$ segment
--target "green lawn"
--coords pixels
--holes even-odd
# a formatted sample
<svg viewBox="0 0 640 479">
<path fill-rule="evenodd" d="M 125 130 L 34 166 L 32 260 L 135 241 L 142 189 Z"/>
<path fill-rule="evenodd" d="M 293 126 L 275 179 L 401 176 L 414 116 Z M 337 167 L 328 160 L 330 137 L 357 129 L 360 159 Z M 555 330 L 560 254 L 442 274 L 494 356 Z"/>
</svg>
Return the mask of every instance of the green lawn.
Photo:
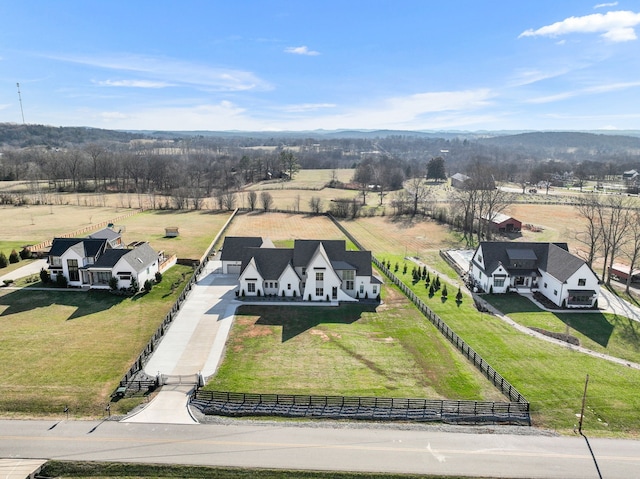
<svg viewBox="0 0 640 479">
<path fill-rule="evenodd" d="M 534 425 L 552 428 L 567 432 L 571 431 L 577 422 L 575 414 L 579 413 L 586 374 L 590 377 L 584 426 L 586 430 L 604 435 L 626 435 L 637 436 L 640 432 L 640 397 L 637 393 L 637 388 L 640 383 L 640 371 L 621 366 L 536 339 L 517 331 L 499 319 L 491 315 L 479 313 L 467 295 L 459 305 L 454 299 L 457 290 L 449 287 L 449 300 L 443 301 L 439 292 L 430 298 L 423 280 L 411 287 L 448 325 L 524 395 L 531 403 Z M 401 268 L 398 275 L 408 284 L 412 284 L 410 265 L 407 274 L 403 276 Z M 528 314 L 535 316 L 535 312 L 522 312 Z"/>
<path fill-rule="evenodd" d="M 59 414 L 68 405 L 73 416 L 100 417 L 104 412 L 104 408 L 117 384 L 147 343 L 174 302 L 191 273 L 191 267 L 175 266 L 166 272 L 162 282 L 154 287 L 150 293 L 128 298 L 113 295 L 105 291 L 40 291 L 27 288 L 19 290 L 0 290 L 0 363 L 2 367 L 0 378 L 0 415 L 17 414 L 38 415 Z M 182 285 L 171 293 L 171 285 L 179 281 Z"/>
<path fill-rule="evenodd" d="M 507 400 L 466 361 L 396 288 L 384 287 L 382 304 L 377 307 L 361 305 L 343 305 L 339 307 L 312 307 L 244 306 L 239 309 L 228 341 L 224 360 L 218 372 L 207 385 L 206 389 L 262 393 L 432 398 L 436 399 Z"/>
<path fill-rule="evenodd" d="M 580 339 L 580 346 L 599 352 L 634 362 L 640 363 L 640 323 L 636 321 L 610 313 L 587 312 L 583 313 L 577 312 L 570 313 L 550 312 L 539 309 L 535 304 L 523 297 L 516 294 L 507 295 L 484 295 L 485 299 L 513 320 L 525 326 L 540 328 L 552 332 L 567 333 Z"/>
</svg>

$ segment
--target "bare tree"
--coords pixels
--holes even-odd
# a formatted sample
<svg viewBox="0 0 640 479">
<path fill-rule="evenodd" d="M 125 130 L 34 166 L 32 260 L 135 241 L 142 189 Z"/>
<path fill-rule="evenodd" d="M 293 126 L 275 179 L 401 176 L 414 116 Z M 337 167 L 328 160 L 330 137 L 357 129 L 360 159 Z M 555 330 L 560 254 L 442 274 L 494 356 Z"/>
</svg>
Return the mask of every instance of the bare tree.
<svg viewBox="0 0 640 479">
<path fill-rule="evenodd" d="M 235 209 L 236 201 L 236 194 L 233 192 L 229 190 L 224 193 L 223 198 L 223 205 L 226 210 L 230 211 Z"/>
<path fill-rule="evenodd" d="M 595 194 L 589 193 L 579 197 L 578 203 L 575 207 L 581 217 L 585 219 L 586 223 L 586 228 L 576 234 L 576 239 L 581 243 L 587 247 L 587 256 L 585 260 L 589 267 L 592 267 L 595 256 L 597 253 L 601 244 L 603 231 L 600 222 L 601 215 L 600 211 L 603 207 L 599 197 Z"/>
<path fill-rule="evenodd" d="M 629 220 L 630 214 L 628 197 L 618 196 L 609 196 L 605 204 L 605 208 L 600 209 L 600 215 L 599 220 L 602 227 L 602 238 L 603 252 L 604 256 L 602 278 L 606 278 L 606 285 L 610 286 L 610 268 L 614 261 L 619 248 L 624 245 L 626 232 L 629 226 Z"/>
<path fill-rule="evenodd" d="M 273 204 L 273 199 L 272 195 L 268 192 L 267 191 L 263 191 L 260 195 L 260 199 L 262 207 L 265 213 L 266 212 L 270 210 Z"/>
<path fill-rule="evenodd" d="M 257 203 L 257 194 L 254 190 L 250 190 L 247 195 L 249 210 L 254 211 L 256 207 Z"/>
<path fill-rule="evenodd" d="M 321 198 L 316 196 L 312 196 L 309 201 L 309 206 L 312 212 L 312 213 L 317 214 L 321 213 L 322 207 L 322 200 Z"/>
<path fill-rule="evenodd" d="M 412 199 L 412 216 L 414 216 L 419 212 L 419 207 L 423 205 L 429 195 L 429 190 L 422 177 L 415 177 L 408 180 L 406 188 L 408 192 Z"/>
<path fill-rule="evenodd" d="M 630 295 L 630 286 L 632 279 L 634 270 L 640 258 L 640 211 L 636 211 L 630 216 L 629 229 L 627 236 L 628 240 L 623 250 L 626 256 L 629 260 L 629 274 L 626 281 L 625 292 Z"/>
</svg>

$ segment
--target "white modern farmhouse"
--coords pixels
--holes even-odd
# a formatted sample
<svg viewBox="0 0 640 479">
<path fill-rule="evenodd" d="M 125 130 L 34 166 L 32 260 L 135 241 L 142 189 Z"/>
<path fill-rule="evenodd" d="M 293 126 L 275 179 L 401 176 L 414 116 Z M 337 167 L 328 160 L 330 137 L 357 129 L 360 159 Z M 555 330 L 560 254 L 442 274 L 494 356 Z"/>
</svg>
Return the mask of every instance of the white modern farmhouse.
<svg viewBox="0 0 640 479">
<path fill-rule="evenodd" d="M 293 248 L 273 248 L 268 240 L 264 242 L 261 238 L 227 237 L 224 242 L 221 258 L 223 262 L 223 270 L 232 274 L 239 262 L 239 296 L 263 296 L 296 297 L 303 301 L 353 301 L 379 298 L 382 281 L 372 274 L 371 255 L 370 251 L 348 251 L 344 240 L 295 240 Z"/>
<path fill-rule="evenodd" d="M 136 243 L 127 248 L 123 246 L 119 233 L 113 234 L 112 230 L 106 228 L 86 238 L 54 238 L 48 256 L 48 269 L 52 280 L 56 280 L 57 276 L 61 275 L 65 277 L 69 286 L 76 287 L 88 287 L 92 289 L 110 289 L 110 281 L 113 276 L 118 280 L 117 288 L 129 288 L 136 282 L 140 288 L 147 279 L 153 280 L 163 258 L 162 253 L 158 253 L 146 242 Z"/>
<path fill-rule="evenodd" d="M 473 285 L 484 292 L 501 293 L 512 291 L 539 292 L 559 307 L 576 308 L 594 307 L 597 303 L 599 288 L 599 280 L 591 268 L 581 259 L 569 253 L 567 243 L 511 242 L 481 242 L 473 255 L 470 266 L 470 274 Z"/>
</svg>

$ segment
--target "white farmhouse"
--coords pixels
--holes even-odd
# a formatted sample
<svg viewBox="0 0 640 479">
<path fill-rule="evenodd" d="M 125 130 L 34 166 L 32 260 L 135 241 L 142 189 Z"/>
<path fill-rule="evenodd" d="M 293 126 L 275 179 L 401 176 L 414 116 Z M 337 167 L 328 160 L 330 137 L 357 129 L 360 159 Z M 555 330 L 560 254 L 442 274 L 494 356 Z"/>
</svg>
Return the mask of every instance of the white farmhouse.
<svg viewBox="0 0 640 479">
<path fill-rule="evenodd" d="M 348 251 L 344 240 L 295 240 L 293 248 L 243 247 L 239 278 L 239 295 L 244 296 L 263 296 L 296 297 L 303 301 L 357 301 L 363 299 L 378 299 L 382 281 L 372 274 L 371 255 L 370 251 Z M 226 238 L 224 249 L 235 249 L 235 243 L 243 243 L 241 238 Z"/>
<path fill-rule="evenodd" d="M 567 243 L 509 242 L 481 242 L 473 255 L 470 266 L 470 273 L 474 286 L 485 292 L 504 293 L 511 290 L 531 292 L 538 291 L 559 307 L 577 308 L 582 307 L 594 307 L 597 303 L 599 288 L 599 280 L 591 268 L 581 259 L 569 253 Z"/>
</svg>

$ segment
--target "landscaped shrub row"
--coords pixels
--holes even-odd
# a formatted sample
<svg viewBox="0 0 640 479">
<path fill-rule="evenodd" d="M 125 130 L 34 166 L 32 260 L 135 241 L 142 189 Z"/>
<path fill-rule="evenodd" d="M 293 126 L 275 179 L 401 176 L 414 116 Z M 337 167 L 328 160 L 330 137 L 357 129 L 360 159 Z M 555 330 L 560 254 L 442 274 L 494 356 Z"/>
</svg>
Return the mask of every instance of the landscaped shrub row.
<svg viewBox="0 0 640 479">
<path fill-rule="evenodd" d="M 31 253 L 29 249 L 24 248 L 18 253 L 14 248 L 10 253 L 8 257 L 4 252 L 0 252 L 0 268 L 6 268 L 9 264 L 13 264 L 17 263 L 21 260 L 26 259 L 31 259 Z"/>
</svg>

